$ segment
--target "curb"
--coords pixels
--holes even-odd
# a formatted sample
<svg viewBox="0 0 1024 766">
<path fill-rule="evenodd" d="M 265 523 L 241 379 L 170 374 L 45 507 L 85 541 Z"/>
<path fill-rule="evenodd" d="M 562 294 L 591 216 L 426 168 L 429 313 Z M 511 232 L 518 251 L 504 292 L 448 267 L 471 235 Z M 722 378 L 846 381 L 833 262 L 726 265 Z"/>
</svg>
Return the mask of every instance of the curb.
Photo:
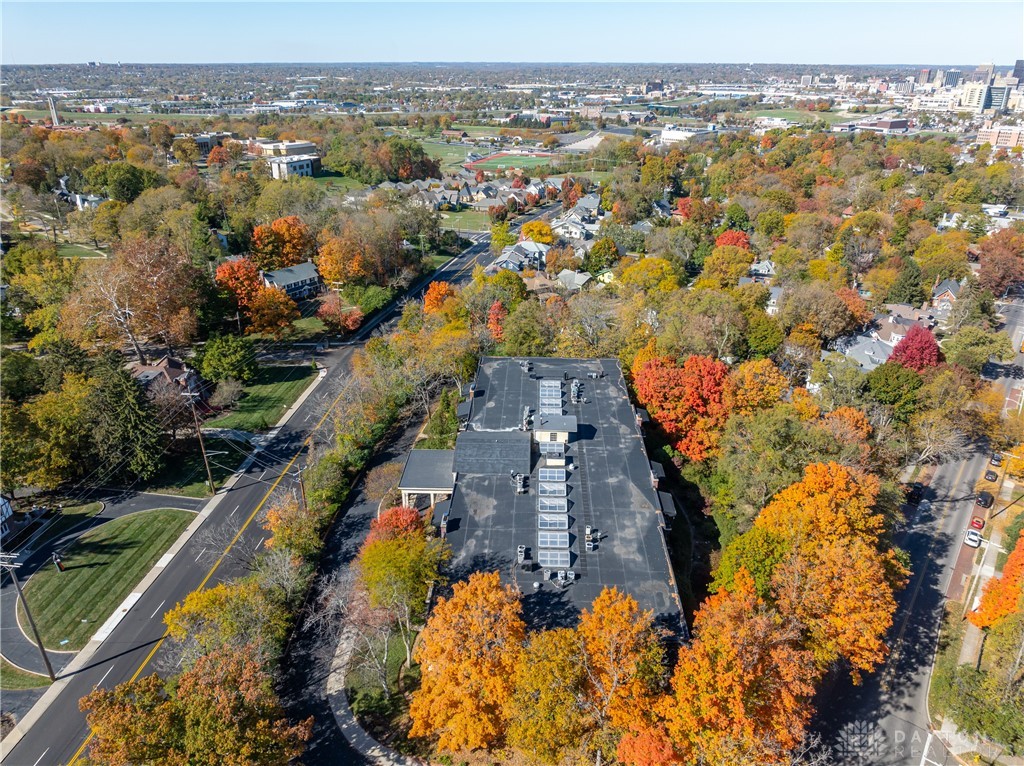
<svg viewBox="0 0 1024 766">
<path fill-rule="evenodd" d="M 88 643 L 62 671 L 58 678 L 0 743 L 0 762 L 6 757 L 66 686 L 70 677 L 87 665 L 104 641 L 91 639 Z M 196 514 L 196 519 L 188 526 L 131 593 L 129 598 L 138 594 L 139 599 L 199 529 L 233 487 L 242 477 L 257 455 L 265 449 L 265 444 L 257 447 L 226 483 Z M 287 421 L 326 376 L 328 370 L 320 364 L 319 376 L 284 414 L 277 427 L 284 425 Z M 122 612 L 118 621 L 129 613 L 130 607 Z M 122 610 L 123 604 L 117 608 Z"/>
<path fill-rule="evenodd" d="M 345 673 L 353 648 L 353 637 L 351 628 L 346 628 L 343 632 L 331 665 L 323 698 L 329 703 L 337 725 L 351 746 L 370 761 L 381 766 L 421 766 L 424 762 L 401 754 L 380 743 L 361 727 L 351 710 L 344 682 Z"/>
</svg>

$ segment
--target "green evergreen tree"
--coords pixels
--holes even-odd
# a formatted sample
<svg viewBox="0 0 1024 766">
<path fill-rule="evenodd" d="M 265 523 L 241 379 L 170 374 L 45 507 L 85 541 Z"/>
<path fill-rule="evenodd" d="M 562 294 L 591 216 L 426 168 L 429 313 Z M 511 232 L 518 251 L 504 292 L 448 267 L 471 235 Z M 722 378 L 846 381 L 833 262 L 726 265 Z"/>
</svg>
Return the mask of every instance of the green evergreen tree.
<svg viewBox="0 0 1024 766">
<path fill-rule="evenodd" d="M 145 392 L 123 365 L 123 360 L 119 354 L 110 353 L 104 356 L 96 365 L 95 376 L 98 385 L 92 402 L 93 436 L 97 456 L 115 476 L 125 479 L 146 479 L 155 475 L 161 466 L 162 454 L 161 430 Z"/>
</svg>

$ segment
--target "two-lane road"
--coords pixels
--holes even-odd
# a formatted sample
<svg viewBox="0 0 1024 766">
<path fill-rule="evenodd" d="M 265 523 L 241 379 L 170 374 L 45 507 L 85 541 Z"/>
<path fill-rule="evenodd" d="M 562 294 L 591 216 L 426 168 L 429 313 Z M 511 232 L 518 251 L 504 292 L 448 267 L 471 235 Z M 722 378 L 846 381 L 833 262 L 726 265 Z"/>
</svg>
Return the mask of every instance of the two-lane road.
<svg viewBox="0 0 1024 766">
<path fill-rule="evenodd" d="M 41 716 L 13 746 L 4 742 L 2 763 L 14 766 L 43 766 L 72 763 L 83 754 L 90 734 L 77 702 L 96 687 L 111 688 L 120 683 L 154 672 L 169 674 L 174 672 L 179 658 L 173 646 L 164 640 L 163 614 L 195 590 L 246 574 L 247 553 L 260 549 L 268 534 L 259 524 L 259 514 L 270 495 L 277 487 L 296 487 L 296 470 L 303 464 L 306 440 L 322 423 L 349 370 L 351 353 L 362 341 L 396 319 L 402 313 L 400 304 L 376 317 L 357 334 L 355 341 L 320 357 L 328 372 L 324 380 L 230 490 L 225 491 L 200 529 L 174 557 L 83 668 L 57 681 L 63 686 Z M 491 262 L 488 233 L 472 237 L 473 244 L 409 292 L 411 298 L 419 297 L 431 281 L 443 280 L 456 285 L 468 282 L 476 266 Z M 542 208 L 514 221 L 516 228 L 549 212 Z"/>
</svg>

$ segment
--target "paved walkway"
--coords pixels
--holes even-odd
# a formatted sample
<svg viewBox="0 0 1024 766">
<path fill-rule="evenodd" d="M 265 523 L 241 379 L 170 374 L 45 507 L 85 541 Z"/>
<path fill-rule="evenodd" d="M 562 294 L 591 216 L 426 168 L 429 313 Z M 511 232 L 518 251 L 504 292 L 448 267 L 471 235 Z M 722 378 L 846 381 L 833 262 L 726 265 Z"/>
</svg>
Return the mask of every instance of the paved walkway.
<svg viewBox="0 0 1024 766">
<path fill-rule="evenodd" d="M 354 764 L 361 763 L 410 766 L 423 762 L 402 755 L 377 741 L 358 724 L 349 704 L 344 683 L 346 669 L 353 647 L 353 636 L 345 631 L 336 646 L 324 645 L 323 639 L 303 625 L 294 637 L 285 660 L 285 686 L 288 712 L 295 718 L 316 714 L 313 740 L 302 760 L 311 766 L 325 766 L 340 763 Z M 366 497 L 362 481 L 355 485 L 345 508 L 329 531 L 319 573 L 324 578 L 336 572 L 343 573 L 351 566 L 377 512 L 379 503 Z M 370 467 L 393 461 L 403 461 L 422 425 L 417 414 L 408 426 L 387 444 L 371 462 Z M 337 742 L 338 731 L 344 736 L 344 742 Z M 322 698 L 317 706 L 311 697 Z"/>
<path fill-rule="evenodd" d="M 51 558 L 53 551 L 62 551 L 85 532 L 110 521 L 136 512 L 161 508 L 175 508 L 197 511 L 207 499 L 194 499 L 150 493 L 121 493 L 98 495 L 87 500 L 102 502 L 104 509 L 81 525 L 31 551 L 25 551 L 19 557 L 18 579 L 23 588 L 31 576 L 42 567 L 52 566 Z M 0 652 L 6 660 L 19 667 L 34 673 L 45 674 L 46 670 L 37 647 L 25 634 L 17 619 L 17 591 L 9 577 L 4 577 L 0 595 Z M 47 650 L 56 674 L 73 659 L 76 653 Z"/>
</svg>

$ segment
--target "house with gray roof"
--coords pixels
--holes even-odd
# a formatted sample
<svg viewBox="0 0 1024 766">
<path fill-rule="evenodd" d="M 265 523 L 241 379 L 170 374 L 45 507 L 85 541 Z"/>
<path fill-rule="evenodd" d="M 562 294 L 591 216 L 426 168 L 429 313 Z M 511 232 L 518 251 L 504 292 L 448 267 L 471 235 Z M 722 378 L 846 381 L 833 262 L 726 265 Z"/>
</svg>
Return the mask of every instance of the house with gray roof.
<svg viewBox="0 0 1024 766">
<path fill-rule="evenodd" d="M 575 271 L 564 269 L 556 277 L 559 282 L 569 291 L 577 291 L 582 289 L 592 278 L 591 274 L 587 272 Z"/>
<path fill-rule="evenodd" d="M 283 289 L 293 300 L 307 298 L 319 293 L 322 285 L 320 275 L 311 260 L 291 266 L 269 272 L 260 272 L 265 286 Z"/>
<path fill-rule="evenodd" d="M 962 282 L 951 279 L 947 279 L 933 287 L 931 303 L 933 307 L 947 309 L 951 308 L 958 298 L 963 286 Z"/>
<path fill-rule="evenodd" d="M 874 338 L 864 335 L 856 335 L 840 339 L 835 346 L 837 351 L 853 361 L 864 371 L 868 372 L 885 363 L 892 353 L 893 347 Z"/>
</svg>

